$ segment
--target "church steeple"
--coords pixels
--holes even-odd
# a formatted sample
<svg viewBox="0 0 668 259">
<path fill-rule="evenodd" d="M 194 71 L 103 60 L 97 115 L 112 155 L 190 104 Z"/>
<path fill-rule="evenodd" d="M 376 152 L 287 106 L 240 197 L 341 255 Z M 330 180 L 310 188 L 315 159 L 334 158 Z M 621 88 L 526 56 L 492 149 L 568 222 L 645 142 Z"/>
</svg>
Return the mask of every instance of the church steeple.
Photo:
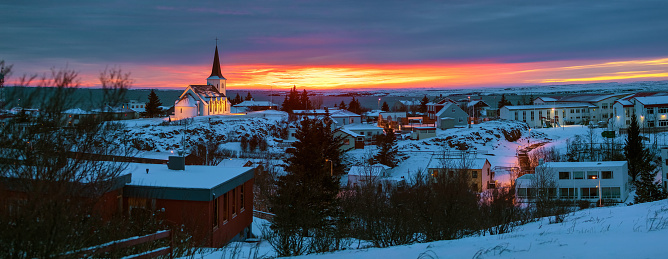
<svg viewBox="0 0 668 259">
<path fill-rule="evenodd" d="M 226 96 L 226 80 L 222 74 L 220 66 L 219 56 L 218 52 L 217 45 L 216 45 L 214 58 L 211 75 L 207 78 L 207 84 L 210 85 L 214 86 L 219 92 Z"/>
<path fill-rule="evenodd" d="M 210 77 L 212 77 L 216 76 L 222 79 L 224 79 L 223 75 L 222 74 L 220 66 L 219 57 L 217 46 L 216 45 L 214 59 L 213 63 L 212 70 Z"/>
</svg>

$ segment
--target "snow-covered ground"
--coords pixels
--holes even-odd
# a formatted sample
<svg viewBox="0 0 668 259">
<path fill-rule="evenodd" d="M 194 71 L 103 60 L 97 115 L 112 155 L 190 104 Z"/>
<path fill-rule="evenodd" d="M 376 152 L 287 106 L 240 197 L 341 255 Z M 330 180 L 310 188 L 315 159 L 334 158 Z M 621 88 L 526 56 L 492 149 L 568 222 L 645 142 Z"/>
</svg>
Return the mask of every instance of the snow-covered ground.
<svg viewBox="0 0 668 259">
<path fill-rule="evenodd" d="M 430 242 L 384 248 L 366 248 L 345 250 L 332 253 L 307 255 L 297 258 L 382 258 L 386 259 L 399 258 L 546 258 L 666 258 L 663 246 L 668 235 L 668 199 L 656 202 L 627 206 L 623 204 L 615 207 L 607 207 L 582 210 L 569 214 L 562 223 L 550 224 L 547 218 L 521 226 L 511 233 L 499 235 L 475 236 L 454 240 Z M 267 242 L 257 243 L 230 243 L 227 248 L 215 251 L 210 250 L 196 258 L 254 258 L 247 255 L 275 256 Z M 265 221 L 255 219 L 253 230 Z"/>
</svg>

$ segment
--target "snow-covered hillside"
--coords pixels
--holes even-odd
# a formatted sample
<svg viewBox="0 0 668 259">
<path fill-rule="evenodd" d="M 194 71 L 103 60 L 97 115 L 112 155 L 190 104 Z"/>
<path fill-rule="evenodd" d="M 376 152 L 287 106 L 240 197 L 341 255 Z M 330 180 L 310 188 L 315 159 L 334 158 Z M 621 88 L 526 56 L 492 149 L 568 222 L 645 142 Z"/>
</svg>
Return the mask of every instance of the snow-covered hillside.
<svg viewBox="0 0 668 259">
<path fill-rule="evenodd" d="M 422 258 L 615 258 L 666 258 L 663 246 L 668 235 L 668 199 L 656 202 L 636 205 L 588 209 L 576 212 L 566 217 L 563 223 L 551 224 L 545 219 L 522 226 L 516 231 L 502 235 L 469 237 L 458 240 L 433 242 L 380 249 L 376 248 L 343 251 L 329 254 L 303 256 L 303 258 Z"/>
<path fill-rule="evenodd" d="M 456 240 L 441 241 L 383 248 L 357 248 L 355 243 L 351 249 L 332 253 L 307 255 L 296 258 L 324 259 L 363 258 L 403 259 L 408 258 L 576 258 L 666 258 L 663 246 L 668 235 L 668 200 L 627 206 L 623 204 L 613 207 L 594 208 L 582 210 L 569 214 L 562 223 L 550 224 L 547 218 L 520 226 L 513 232 L 501 235 L 473 236 Z M 257 244 L 241 243 L 230 243 L 227 248 L 215 251 L 206 250 L 200 256 L 204 258 L 236 258 L 273 257 L 274 253 L 266 242 Z M 257 232 L 266 221 L 256 219 L 253 230 Z"/>
</svg>

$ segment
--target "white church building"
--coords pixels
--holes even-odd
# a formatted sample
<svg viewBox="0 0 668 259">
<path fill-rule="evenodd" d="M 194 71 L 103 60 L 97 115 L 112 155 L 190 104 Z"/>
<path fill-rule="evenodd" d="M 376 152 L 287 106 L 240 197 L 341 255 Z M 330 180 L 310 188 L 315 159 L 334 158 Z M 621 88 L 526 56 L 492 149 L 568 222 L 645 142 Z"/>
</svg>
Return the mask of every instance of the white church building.
<svg viewBox="0 0 668 259">
<path fill-rule="evenodd" d="M 207 85 L 189 85 L 175 102 L 173 119 L 177 120 L 199 116 L 226 114 L 230 113 L 231 104 L 226 95 L 226 81 L 221 72 L 217 46 L 216 46 L 211 75 L 207 79 Z"/>
</svg>

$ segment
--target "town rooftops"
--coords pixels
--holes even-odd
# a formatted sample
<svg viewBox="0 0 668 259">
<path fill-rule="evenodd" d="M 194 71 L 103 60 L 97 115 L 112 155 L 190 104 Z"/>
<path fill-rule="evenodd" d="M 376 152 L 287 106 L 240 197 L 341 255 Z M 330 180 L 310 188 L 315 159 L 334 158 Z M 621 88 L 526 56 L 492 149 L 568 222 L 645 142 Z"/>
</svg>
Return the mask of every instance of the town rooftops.
<svg viewBox="0 0 668 259">
<path fill-rule="evenodd" d="M 144 164 L 130 163 L 125 171 L 131 175 L 131 182 L 126 185 L 125 193 L 129 197 L 143 197 L 180 200 L 209 201 L 229 191 L 247 181 L 253 178 L 254 167 L 231 167 L 187 165 L 184 170 L 170 170 L 165 164 Z M 253 190 L 247 190 L 249 193 Z"/>
<path fill-rule="evenodd" d="M 330 115 L 330 117 L 361 117 L 361 115 L 356 114 L 347 110 L 337 109 L 329 109 L 328 111 Z M 295 114 L 304 115 L 324 115 L 328 112 L 327 111 L 323 109 L 315 109 L 311 110 L 293 110 L 294 115 Z"/>
<path fill-rule="evenodd" d="M 620 94 L 582 94 L 580 95 L 569 95 L 555 98 L 545 97 L 541 97 L 539 98 L 545 102 L 585 102 L 589 103 L 602 101 L 609 98 L 614 97 L 620 96 Z"/>
<path fill-rule="evenodd" d="M 353 123 L 355 124 L 350 124 L 342 126 L 346 129 L 353 130 L 382 130 L 384 129 L 375 125 L 377 124 L 371 124 Z"/>
<path fill-rule="evenodd" d="M 390 169 L 391 167 L 381 164 L 373 164 L 375 165 L 365 166 L 352 166 L 347 175 L 368 176 L 381 176 L 381 174 L 385 171 Z"/>
<path fill-rule="evenodd" d="M 445 158 L 441 157 L 436 157 L 431 160 L 427 166 L 427 168 L 432 168 L 465 169 L 482 169 L 488 161 L 486 158 L 478 158 L 464 159 L 457 157 L 452 158 L 450 157 Z"/>
<path fill-rule="evenodd" d="M 557 103 L 553 104 L 529 105 L 509 106 L 505 106 L 502 108 L 506 108 L 509 110 L 520 110 L 541 109 L 562 108 L 596 108 L 597 106 L 587 103 Z"/>
</svg>

